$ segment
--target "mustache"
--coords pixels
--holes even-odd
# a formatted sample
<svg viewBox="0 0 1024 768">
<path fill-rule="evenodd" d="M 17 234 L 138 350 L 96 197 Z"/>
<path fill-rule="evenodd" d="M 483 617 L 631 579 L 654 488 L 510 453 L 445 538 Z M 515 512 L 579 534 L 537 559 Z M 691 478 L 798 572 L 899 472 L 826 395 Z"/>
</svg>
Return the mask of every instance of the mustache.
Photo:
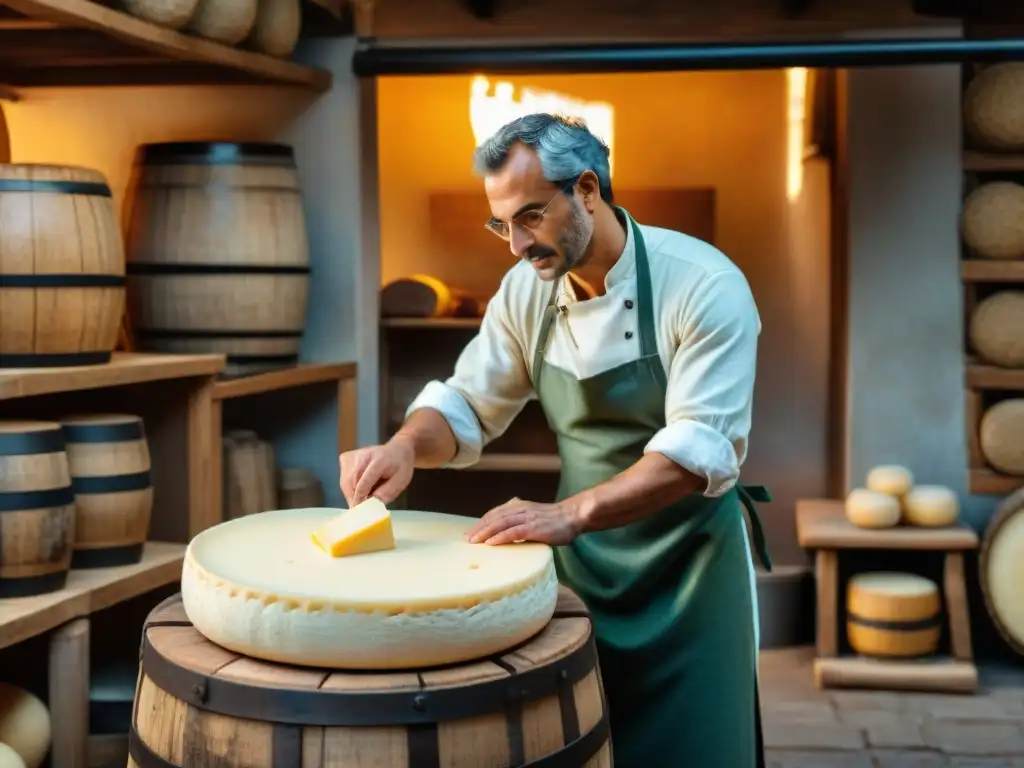
<svg viewBox="0 0 1024 768">
<path fill-rule="evenodd" d="M 557 252 L 553 249 L 542 246 L 532 246 L 523 256 L 530 262 L 538 261 L 552 256 L 556 256 Z"/>
</svg>

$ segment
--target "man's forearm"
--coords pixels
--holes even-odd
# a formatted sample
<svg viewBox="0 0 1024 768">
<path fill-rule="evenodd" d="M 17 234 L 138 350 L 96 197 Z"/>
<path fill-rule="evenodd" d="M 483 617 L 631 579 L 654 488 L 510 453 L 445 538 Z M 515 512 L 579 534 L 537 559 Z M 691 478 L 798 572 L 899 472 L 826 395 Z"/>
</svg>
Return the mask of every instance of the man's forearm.
<svg viewBox="0 0 1024 768">
<path fill-rule="evenodd" d="M 456 455 L 458 447 L 453 431 L 447 421 L 440 412 L 432 408 L 424 407 L 414 411 L 396 434 L 392 437 L 390 441 L 404 441 L 413 448 L 416 468 L 423 469 L 438 468 L 450 462 Z"/>
<path fill-rule="evenodd" d="M 610 480 L 567 499 L 562 503 L 573 506 L 582 521 L 583 532 L 605 530 L 629 524 L 651 515 L 701 487 L 705 481 L 659 453 L 654 452 L 646 454 L 633 465 Z"/>
</svg>

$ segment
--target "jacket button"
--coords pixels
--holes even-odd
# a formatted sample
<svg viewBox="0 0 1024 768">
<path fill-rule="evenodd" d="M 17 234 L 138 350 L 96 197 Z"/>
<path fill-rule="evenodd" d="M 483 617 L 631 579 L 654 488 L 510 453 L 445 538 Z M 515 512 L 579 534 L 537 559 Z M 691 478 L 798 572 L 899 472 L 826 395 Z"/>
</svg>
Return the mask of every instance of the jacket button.
<svg viewBox="0 0 1024 768">
<path fill-rule="evenodd" d="M 624 301 L 624 305 L 626 309 L 632 309 L 634 305 L 633 301 L 629 299 L 628 299 Z"/>
<path fill-rule="evenodd" d="M 625 338 L 627 339 L 631 339 L 633 335 L 633 331 L 626 331 L 625 334 Z"/>
</svg>

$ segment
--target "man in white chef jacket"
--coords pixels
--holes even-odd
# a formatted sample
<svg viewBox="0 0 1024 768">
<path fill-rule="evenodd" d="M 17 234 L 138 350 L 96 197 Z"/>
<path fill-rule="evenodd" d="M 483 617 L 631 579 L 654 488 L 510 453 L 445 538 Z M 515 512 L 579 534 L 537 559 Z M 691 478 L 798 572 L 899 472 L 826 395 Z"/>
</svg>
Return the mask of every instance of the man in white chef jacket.
<svg viewBox="0 0 1024 768">
<path fill-rule="evenodd" d="M 600 656 L 617 768 L 752 768 L 763 764 L 756 676 L 758 630 L 753 568 L 742 509 L 750 513 L 756 549 L 765 566 L 771 568 L 750 490 L 737 482 L 747 451 L 760 319 L 744 274 L 717 248 L 685 234 L 639 224 L 613 202 L 607 147 L 579 121 L 536 113 L 510 122 L 476 149 L 474 160 L 493 214 L 486 225 L 520 261 L 506 273 L 474 339 L 464 348 L 448 381 L 430 381 L 409 408 L 405 424 L 386 444 L 349 451 L 340 457 L 342 491 L 351 506 L 372 494 L 388 504 L 406 489 L 416 469 L 469 467 L 536 394 L 558 439 L 562 470 L 557 500 L 515 498 L 484 514 L 467 536 L 471 542 L 495 546 L 526 540 L 553 545 L 560 580 L 581 596 L 591 613 Z"/>
</svg>

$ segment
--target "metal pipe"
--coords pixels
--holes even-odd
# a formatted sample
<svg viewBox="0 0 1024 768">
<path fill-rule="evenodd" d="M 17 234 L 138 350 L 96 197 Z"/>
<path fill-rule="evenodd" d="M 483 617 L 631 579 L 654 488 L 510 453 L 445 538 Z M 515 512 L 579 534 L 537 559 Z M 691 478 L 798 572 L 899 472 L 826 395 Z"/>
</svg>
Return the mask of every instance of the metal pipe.
<svg viewBox="0 0 1024 768">
<path fill-rule="evenodd" d="M 353 70 L 357 76 L 468 74 L 483 73 L 493 75 L 614 73 L 705 70 L 737 70 L 797 67 L 833 67 L 840 68 L 998 61 L 1024 59 L 1024 38 L 982 39 L 946 38 L 913 38 L 909 39 L 853 39 L 826 41 L 787 41 L 693 44 L 638 43 L 511 46 L 420 47 L 362 43 L 353 55 Z"/>
</svg>

